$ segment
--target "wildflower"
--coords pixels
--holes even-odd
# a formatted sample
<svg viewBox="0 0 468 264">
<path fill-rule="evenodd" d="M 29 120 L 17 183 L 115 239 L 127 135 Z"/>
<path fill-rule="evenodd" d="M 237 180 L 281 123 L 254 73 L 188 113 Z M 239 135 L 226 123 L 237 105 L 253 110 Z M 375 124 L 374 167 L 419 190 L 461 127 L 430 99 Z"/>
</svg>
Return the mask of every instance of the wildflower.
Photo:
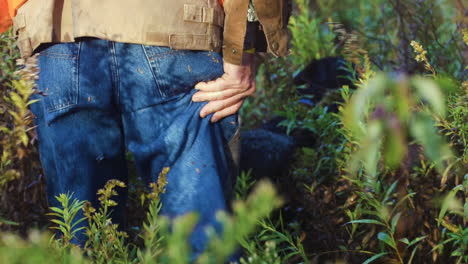
<svg viewBox="0 0 468 264">
<path fill-rule="evenodd" d="M 411 41 L 410 45 L 413 47 L 415 53 L 417 54 L 415 58 L 416 61 L 424 63 L 424 65 L 425 69 L 429 71 L 434 75 L 436 75 L 434 68 L 431 65 L 426 55 L 427 55 L 427 52 L 421 44 L 415 41 Z"/>
<path fill-rule="evenodd" d="M 114 189 L 115 187 L 119 187 L 123 188 L 127 186 L 123 182 L 116 180 L 110 180 L 105 184 L 104 188 L 98 190 L 97 194 L 99 195 L 98 199 L 102 205 L 105 205 L 110 207 L 118 205 L 115 201 L 111 200 L 110 201 L 110 197 L 118 195 L 117 194 L 117 193 Z"/>
<path fill-rule="evenodd" d="M 148 196 L 149 199 L 156 199 L 160 194 L 165 193 L 165 187 L 167 184 L 167 175 L 170 169 L 169 167 L 165 167 L 159 175 L 156 183 L 150 183 L 150 187 L 152 190 L 152 191 Z"/>
<path fill-rule="evenodd" d="M 462 31 L 463 39 L 466 45 L 468 45 L 468 28 L 463 28 Z"/>
<path fill-rule="evenodd" d="M 88 201 L 86 201 L 83 206 L 83 212 L 85 217 L 89 219 L 91 218 L 92 214 L 94 214 L 96 211 L 96 209 L 92 207 L 91 203 Z"/>
</svg>

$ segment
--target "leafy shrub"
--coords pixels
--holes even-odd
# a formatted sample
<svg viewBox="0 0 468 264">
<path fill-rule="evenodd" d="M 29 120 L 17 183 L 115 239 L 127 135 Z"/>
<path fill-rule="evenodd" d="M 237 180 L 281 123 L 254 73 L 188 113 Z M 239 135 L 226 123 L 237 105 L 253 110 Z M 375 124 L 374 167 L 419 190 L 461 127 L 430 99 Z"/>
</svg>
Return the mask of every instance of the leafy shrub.
<svg viewBox="0 0 468 264">
<path fill-rule="evenodd" d="M 38 70 L 36 66 L 35 58 L 15 64 L 19 57 L 19 53 L 11 31 L 0 35 L 0 163 L 0 229 L 15 229 L 26 230 L 35 223 L 45 221 L 44 213 L 46 206 L 44 195 L 43 181 L 37 152 L 35 146 L 34 118 L 27 106 L 35 102 L 29 99 L 35 91 L 33 83 L 37 77 Z M 28 191 L 24 192 L 27 187 Z"/>
<path fill-rule="evenodd" d="M 30 232 L 27 239 L 25 240 L 14 234 L 2 234 L 0 241 L 0 263 L 57 263 L 80 264 L 91 263 L 85 259 L 78 248 L 74 248 L 65 253 L 59 248 L 50 247 L 49 242 L 51 237 L 50 234 L 40 232 L 36 230 Z"/>
<path fill-rule="evenodd" d="M 54 228 L 59 230 L 59 236 L 52 237 L 48 234 L 35 231 L 30 234 L 29 239 L 25 241 L 14 235 L 2 235 L 0 242 L 0 250 L 2 263 L 36 263 L 42 261 L 56 263 L 183 263 L 190 263 L 190 248 L 188 244 L 188 237 L 197 220 L 196 214 L 188 214 L 171 221 L 163 216 L 159 216 L 160 202 L 159 195 L 164 192 L 166 181 L 165 175 L 168 171 L 166 168 L 159 178 L 157 183 L 151 185 L 153 190 L 146 198 L 150 200 L 147 219 L 143 225 L 141 236 L 144 242 L 141 248 L 125 241 L 126 235 L 124 231 L 118 231 L 118 226 L 112 223 L 110 216 L 110 208 L 117 204 L 110 198 L 116 194 L 115 187 L 124 187 L 123 183 L 115 180 L 109 181 L 104 188 L 98 191 L 101 207 L 95 209 L 83 201 L 71 200 L 71 195 L 60 195 L 57 199 L 62 204 L 62 208 L 52 208 L 55 224 Z M 282 203 L 277 196 L 272 185 L 266 182 L 260 182 L 248 198 L 244 201 L 239 201 L 234 204 L 234 212 L 232 216 L 220 213 L 218 217 L 223 224 L 223 233 L 219 236 L 211 230 L 211 241 L 206 251 L 197 259 L 196 263 L 219 263 L 235 252 L 239 243 L 255 230 L 256 224 L 267 216 Z M 88 222 L 86 233 L 88 240 L 83 249 L 70 243 L 83 228 L 77 226 L 84 219 L 75 219 L 78 210 L 83 210 Z M 264 257 L 274 260 L 277 256 L 268 251 Z M 243 263 L 257 263 L 244 259 Z M 270 243 L 268 248 L 275 247 Z M 258 261 L 260 256 L 253 257 Z M 19 251 L 11 250 L 18 247 Z"/>
<path fill-rule="evenodd" d="M 297 12 L 290 24 L 293 37 L 291 56 L 286 59 L 268 58 L 267 63 L 260 68 L 258 83 L 259 92 L 244 109 L 252 127 L 257 127 L 259 120 L 272 118 L 272 112 L 287 119 L 281 123 L 291 133 L 298 129 L 308 129 L 318 143 L 308 148 L 298 150 L 295 164 L 288 180 L 281 181 L 282 189 L 290 201 L 284 211 L 297 229 L 304 233 L 303 245 L 308 257 L 320 262 L 333 258 L 344 259 L 351 263 L 373 262 L 394 263 L 463 263 L 467 254 L 466 239 L 466 197 L 465 176 L 468 171 L 466 153 L 467 110 L 466 105 L 467 86 L 463 79 L 466 59 L 462 54 L 465 47 L 460 32 L 461 22 L 456 21 L 457 6 L 447 1 L 377 1 L 369 2 L 316 0 L 311 2 L 297 1 Z M 327 111 L 325 100 L 312 107 L 300 104 L 292 77 L 311 60 L 340 54 L 356 67 L 358 73 L 355 77 L 356 93 L 348 87 L 343 87 L 338 102 L 343 107 L 338 115 Z M 296 229 L 288 227 L 282 231 L 294 233 Z M 330 95 L 336 100 L 336 91 L 330 91 Z M 382 70 L 391 72 L 386 74 L 376 73 Z"/>
</svg>

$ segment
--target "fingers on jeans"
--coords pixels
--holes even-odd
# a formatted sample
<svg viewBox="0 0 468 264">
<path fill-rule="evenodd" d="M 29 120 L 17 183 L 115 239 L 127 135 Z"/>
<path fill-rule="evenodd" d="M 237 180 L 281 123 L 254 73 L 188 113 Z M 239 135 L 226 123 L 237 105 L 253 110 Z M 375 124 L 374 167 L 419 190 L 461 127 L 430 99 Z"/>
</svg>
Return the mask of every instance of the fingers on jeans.
<svg viewBox="0 0 468 264">
<path fill-rule="evenodd" d="M 197 84 L 201 87 L 199 92 L 195 93 L 192 99 L 195 102 L 210 101 L 221 100 L 229 98 L 235 96 L 236 94 L 240 94 L 244 93 L 248 91 L 255 86 L 255 80 L 246 83 L 238 81 L 231 81 L 220 78 L 215 81 L 208 83 L 203 83 Z"/>
<path fill-rule="evenodd" d="M 226 99 L 213 101 L 209 102 L 208 104 L 204 106 L 200 112 L 200 116 L 203 118 L 212 113 L 219 112 L 225 109 L 237 104 L 243 100 L 246 97 L 254 93 L 256 88 L 254 84 L 253 86 L 246 91 L 242 93 L 238 94 L 235 95 Z"/>
<path fill-rule="evenodd" d="M 248 80 L 243 81 L 239 79 L 228 79 L 225 74 L 223 76 L 215 80 L 207 82 L 201 82 L 195 85 L 195 89 L 205 92 L 219 92 L 230 89 L 236 89 L 245 91 L 246 90 L 252 85 L 252 81 L 246 81 Z"/>
<path fill-rule="evenodd" d="M 224 76 L 223 74 L 223 76 L 215 80 L 207 82 L 202 82 L 198 83 L 195 85 L 195 89 L 202 91 L 209 92 L 213 92 L 222 91 L 229 88 L 229 83 L 223 78 Z"/>
<path fill-rule="evenodd" d="M 242 106 L 244 101 L 245 100 L 242 100 L 237 103 L 229 107 L 225 108 L 220 111 L 216 112 L 211 119 L 211 122 L 216 122 L 224 118 L 225 117 L 232 115 L 238 112 Z"/>
<path fill-rule="evenodd" d="M 243 92 L 243 90 L 235 89 L 227 89 L 222 91 L 216 92 L 198 92 L 192 97 L 192 101 L 196 102 L 209 101 L 221 100 L 226 99 L 230 97 L 232 97 Z"/>
</svg>

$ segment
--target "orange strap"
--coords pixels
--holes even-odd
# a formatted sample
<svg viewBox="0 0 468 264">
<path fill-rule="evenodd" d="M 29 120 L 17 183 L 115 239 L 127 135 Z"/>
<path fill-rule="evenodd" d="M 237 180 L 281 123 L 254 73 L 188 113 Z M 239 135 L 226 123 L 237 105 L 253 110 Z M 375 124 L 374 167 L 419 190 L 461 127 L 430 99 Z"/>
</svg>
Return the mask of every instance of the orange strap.
<svg viewBox="0 0 468 264">
<path fill-rule="evenodd" d="M 219 0 L 219 2 L 221 5 L 222 6 L 223 6 L 224 0 Z"/>
<path fill-rule="evenodd" d="M 13 23 L 13 18 L 16 14 L 16 13 L 20 6 L 24 4 L 27 0 L 0 0 L 0 33 L 2 33 L 6 31 Z"/>
</svg>

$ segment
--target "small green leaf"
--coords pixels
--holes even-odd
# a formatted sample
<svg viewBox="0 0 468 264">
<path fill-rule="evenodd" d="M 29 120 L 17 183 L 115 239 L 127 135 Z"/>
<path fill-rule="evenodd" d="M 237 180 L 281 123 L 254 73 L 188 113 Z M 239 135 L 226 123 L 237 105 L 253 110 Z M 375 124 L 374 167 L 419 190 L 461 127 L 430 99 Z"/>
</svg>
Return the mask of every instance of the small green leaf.
<svg viewBox="0 0 468 264">
<path fill-rule="evenodd" d="M 411 121 L 410 128 L 412 136 L 421 144 L 427 157 L 433 161 L 436 165 L 437 170 L 442 174 L 443 174 L 445 167 L 443 161 L 453 156 L 452 152 L 442 137 L 438 134 L 434 124 L 435 122 L 430 115 L 420 113 L 415 115 L 413 120 Z"/>
<path fill-rule="evenodd" d="M 6 127 L 0 127 L 0 131 L 5 132 L 3 133 L 8 133 L 12 131 L 8 128 Z"/>
<path fill-rule="evenodd" d="M 385 224 L 379 221 L 371 219 L 360 219 L 358 220 L 354 220 L 347 223 L 350 224 L 359 223 L 368 224 L 375 224 L 385 226 Z"/>
<path fill-rule="evenodd" d="M 76 221 L 72 224 L 71 228 L 74 229 L 75 226 L 86 220 L 86 218 L 84 217 Z"/>
<path fill-rule="evenodd" d="M 437 83 L 429 79 L 420 77 L 414 77 L 412 80 L 414 86 L 417 90 L 420 96 L 429 103 L 434 112 L 441 116 L 445 116 L 445 97 L 438 86 Z"/>
<path fill-rule="evenodd" d="M 409 243 L 408 246 L 409 247 L 410 247 L 416 244 L 427 237 L 428 236 L 422 236 L 417 238 L 416 238 Z"/>
<path fill-rule="evenodd" d="M 0 219 L 0 223 L 2 224 L 11 225 L 18 226 L 19 224 L 15 222 L 1 218 Z"/>
<path fill-rule="evenodd" d="M 397 180 L 393 182 L 386 192 L 384 197 L 384 201 L 388 200 L 395 189 L 398 183 L 398 180 Z"/>
<path fill-rule="evenodd" d="M 28 106 L 37 102 L 41 100 L 38 99 L 34 99 L 36 100 L 32 100 L 28 101 L 27 106 Z"/>
<path fill-rule="evenodd" d="M 414 258 L 416 252 L 418 248 L 419 247 L 414 247 L 411 254 L 407 264 L 411 264 Z"/>
<path fill-rule="evenodd" d="M 399 240 L 399 241 L 408 245 L 410 243 L 408 239 L 407 238 L 403 238 Z"/>
<path fill-rule="evenodd" d="M 368 264 L 381 257 L 385 255 L 387 255 L 390 253 L 386 252 L 382 252 L 384 253 L 380 253 L 376 255 L 375 255 L 372 257 L 368 259 L 364 262 L 362 263 L 364 264 Z"/>
<path fill-rule="evenodd" d="M 59 225 L 60 226 L 66 226 L 66 224 L 64 222 L 57 219 L 51 219 L 50 221 Z"/>
<path fill-rule="evenodd" d="M 440 227 L 440 223 L 442 222 L 444 216 L 445 216 L 448 209 L 452 200 L 455 199 L 455 196 L 458 192 L 463 190 L 463 185 L 458 185 L 452 189 L 445 198 L 442 204 L 442 206 L 438 216 L 438 224 Z"/>
<path fill-rule="evenodd" d="M 401 213 L 397 213 L 392 219 L 391 224 L 391 230 L 393 234 L 395 231 L 396 225 L 397 225 L 399 220 L 401 216 Z"/>
<path fill-rule="evenodd" d="M 378 239 L 382 241 L 394 249 L 396 249 L 396 247 L 395 243 L 391 237 L 386 233 L 385 232 L 381 232 L 379 233 L 378 234 Z"/>
<path fill-rule="evenodd" d="M 394 168 L 400 166 L 402 161 L 406 154 L 407 150 L 407 144 L 405 138 L 405 134 L 400 123 L 402 121 L 390 118 L 385 121 L 386 127 L 386 135 L 383 139 L 383 154 L 384 160 L 387 166 Z"/>
</svg>

